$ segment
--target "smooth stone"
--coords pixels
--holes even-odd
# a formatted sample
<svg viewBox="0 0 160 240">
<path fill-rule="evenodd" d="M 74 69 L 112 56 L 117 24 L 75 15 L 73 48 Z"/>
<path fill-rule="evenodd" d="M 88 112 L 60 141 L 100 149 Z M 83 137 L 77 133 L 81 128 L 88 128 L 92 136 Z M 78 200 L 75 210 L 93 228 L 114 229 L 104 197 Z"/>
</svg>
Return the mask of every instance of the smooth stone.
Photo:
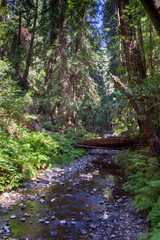
<svg viewBox="0 0 160 240">
<path fill-rule="evenodd" d="M 10 219 L 11 218 L 12 219 L 16 219 L 16 215 L 11 215 Z"/>
<path fill-rule="evenodd" d="M 67 191 L 72 191 L 71 187 L 69 187 L 68 186 Z"/>
<path fill-rule="evenodd" d="M 41 194 L 40 196 L 41 198 L 45 198 L 45 194 Z"/>
<path fill-rule="evenodd" d="M 56 237 L 58 234 L 58 232 L 54 231 L 50 233 L 51 238 L 52 237 Z"/>
<path fill-rule="evenodd" d="M 71 194 L 67 194 L 64 196 L 69 197 L 73 197 L 73 195 Z"/>
<path fill-rule="evenodd" d="M 92 229 L 96 229 L 97 226 L 95 224 L 91 224 L 90 226 Z"/>
<path fill-rule="evenodd" d="M 52 200 L 51 198 L 51 203 L 55 201 L 56 199 L 57 198 L 53 198 Z"/>
<path fill-rule="evenodd" d="M 20 221 L 25 222 L 27 220 L 24 218 L 20 218 Z"/>
<path fill-rule="evenodd" d="M 72 226 L 73 225 L 76 225 L 76 221 L 71 221 Z"/>
<path fill-rule="evenodd" d="M 40 199 L 40 203 L 42 204 L 46 202 L 45 201 L 44 199 Z"/>
<path fill-rule="evenodd" d="M 26 214 L 25 212 L 24 217 L 30 217 L 30 216 L 27 212 Z"/>
<path fill-rule="evenodd" d="M 44 219 L 39 219 L 38 222 L 43 223 L 45 223 L 46 220 Z"/>
<path fill-rule="evenodd" d="M 81 232 L 83 235 L 87 235 L 87 231 L 83 230 L 81 230 Z"/>
<path fill-rule="evenodd" d="M 20 205 L 19 203 L 19 207 L 22 209 L 25 209 L 26 208 L 26 204 L 25 206 L 22 202 Z"/>
<path fill-rule="evenodd" d="M 68 222 L 65 220 L 60 220 L 60 224 L 66 224 Z"/>
<path fill-rule="evenodd" d="M 0 234 L 3 234 L 4 232 L 4 230 L 2 228 L 0 231 Z"/>
<path fill-rule="evenodd" d="M 50 222 L 51 221 L 44 221 L 46 222 L 44 223 L 48 225 Z"/>
<path fill-rule="evenodd" d="M 54 220 L 55 218 L 55 216 L 52 216 L 51 219 Z"/>
</svg>

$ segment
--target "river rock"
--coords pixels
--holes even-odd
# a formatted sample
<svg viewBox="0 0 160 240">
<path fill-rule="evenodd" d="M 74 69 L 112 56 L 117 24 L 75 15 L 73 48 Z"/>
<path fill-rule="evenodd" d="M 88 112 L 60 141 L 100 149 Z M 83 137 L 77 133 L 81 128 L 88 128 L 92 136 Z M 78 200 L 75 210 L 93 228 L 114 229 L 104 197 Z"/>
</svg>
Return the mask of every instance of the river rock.
<svg viewBox="0 0 160 240">
<path fill-rule="evenodd" d="M 10 219 L 11 218 L 12 219 L 16 219 L 16 215 L 11 215 Z"/>
<path fill-rule="evenodd" d="M 76 225 L 76 221 L 71 221 L 72 226 L 73 225 Z"/>
<path fill-rule="evenodd" d="M 24 218 L 20 218 L 20 221 L 25 222 L 27 220 Z"/>
<path fill-rule="evenodd" d="M 50 221 L 45 221 L 45 224 L 48 224 L 46 225 L 50 224 Z"/>
<path fill-rule="evenodd" d="M 25 212 L 24 217 L 30 217 L 30 216 L 27 212 L 26 214 Z"/>
<path fill-rule="evenodd" d="M 26 208 L 26 207 L 27 206 L 22 203 L 20 203 L 19 206 L 22 210 Z"/>
<path fill-rule="evenodd" d="M 46 219 L 39 219 L 38 222 L 41 223 L 45 223 Z"/>
<path fill-rule="evenodd" d="M 66 224 L 68 222 L 65 220 L 60 220 L 60 222 L 58 223 L 62 224 Z"/>
<path fill-rule="evenodd" d="M 43 199 L 41 199 L 39 200 L 41 204 L 45 203 L 45 200 Z"/>
<path fill-rule="evenodd" d="M 56 237 L 58 234 L 58 232 L 54 231 L 53 230 L 50 234 L 51 237 Z"/>
</svg>

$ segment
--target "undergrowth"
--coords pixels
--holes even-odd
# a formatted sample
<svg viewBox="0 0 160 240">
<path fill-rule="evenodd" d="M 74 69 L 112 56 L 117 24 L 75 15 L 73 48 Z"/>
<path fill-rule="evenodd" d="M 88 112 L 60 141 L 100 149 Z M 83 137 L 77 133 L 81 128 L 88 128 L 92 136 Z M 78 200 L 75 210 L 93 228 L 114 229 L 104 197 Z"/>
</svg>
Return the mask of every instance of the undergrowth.
<svg viewBox="0 0 160 240">
<path fill-rule="evenodd" d="M 9 135 L 6 134 L 2 131 L 0 131 L 0 192 L 5 191 L 3 190 L 11 189 L 18 186 L 27 179 L 35 177 L 37 169 L 45 169 L 52 166 L 60 166 L 74 160 L 84 154 L 84 150 L 75 148 L 75 143 L 69 134 L 64 135 L 57 133 L 53 135 L 46 134 L 45 132 L 32 132 L 22 131 L 21 136 Z"/>
<path fill-rule="evenodd" d="M 127 151 L 120 153 L 118 157 L 126 176 L 127 181 L 124 185 L 124 189 L 132 193 L 135 197 L 134 202 L 134 206 L 137 211 L 145 211 L 148 215 L 147 219 L 151 224 L 151 232 L 144 234 L 140 239 L 160 240 L 160 167 L 157 159 L 149 156 L 148 150 L 146 149 L 142 151 L 134 151 L 136 152 Z"/>
</svg>

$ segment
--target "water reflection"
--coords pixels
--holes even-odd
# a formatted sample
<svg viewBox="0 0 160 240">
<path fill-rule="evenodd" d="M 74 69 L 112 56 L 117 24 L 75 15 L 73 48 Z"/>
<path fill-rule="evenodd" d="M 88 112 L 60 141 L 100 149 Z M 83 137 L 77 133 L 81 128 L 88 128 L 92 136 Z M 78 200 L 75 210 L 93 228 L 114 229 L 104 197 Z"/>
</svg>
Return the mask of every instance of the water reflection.
<svg viewBox="0 0 160 240">
<path fill-rule="evenodd" d="M 88 237 L 95 227 L 93 223 L 99 223 L 100 219 L 106 220 L 109 216 L 106 210 L 105 201 L 110 201 L 114 199 L 114 196 L 119 188 L 117 184 L 119 179 L 116 171 L 114 167 L 102 167 L 99 165 L 94 165 L 92 169 L 88 169 L 85 173 L 78 175 L 72 179 L 67 179 L 63 185 L 59 183 L 49 189 L 43 204 L 39 201 L 26 201 L 27 208 L 23 211 L 16 205 L 8 215 L 4 215 L 0 220 L 0 225 L 4 224 L 5 218 L 11 219 L 9 217 L 14 214 L 18 217 L 14 220 L 10 220 L 10 226 L 14 234 L 14 238 L 24 239 L 29 238 L 34 240 L 40 238 L 49 239 L 53 239 L 52 234 L 59 234 L 54 239 L 62 240 L 65 239 L 88 239 Z M 26 218 L 26 222 L 23 222 L 19 219 L 24 217 L 25 213 L 29 214 L 30 217 Z M 92 220 L 92 226 L 88 227 L 90 223 Z"/>
</svg>

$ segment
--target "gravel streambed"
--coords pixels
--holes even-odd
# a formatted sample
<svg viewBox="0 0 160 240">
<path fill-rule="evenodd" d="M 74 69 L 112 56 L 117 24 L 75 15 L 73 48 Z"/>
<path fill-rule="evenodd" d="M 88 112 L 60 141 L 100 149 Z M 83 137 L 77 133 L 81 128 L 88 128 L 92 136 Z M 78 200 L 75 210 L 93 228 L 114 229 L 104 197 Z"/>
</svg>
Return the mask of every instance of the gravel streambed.
<svg viewBox="0 0 160 240">
<path fill-rule="evenodd" d="M 120 170 L 115 166 L 116 156 L 115 158 L 116 151 L 92 150 L 81 159 L 63 168 L 56 168 L 48 169 L 45 173 L 39 172 L 37 175 L 37 179 L 26 182 L 23 188 L 16 191 L 6 192 L 0 195 L 0 239 L 35 240 L 55 239 L 59 240 L 63 239 L 66 240 L 73 239 L 77 240 L 81 239 L 108 240 L 114 239 L 121 240 L 136 240 L 145 232 L 149 230 L 145 217 L 136 213 L 132 206 L 133 200 L 131 196 L 126 195 L 122 188 L 122 178 Z"/>
</svg>

